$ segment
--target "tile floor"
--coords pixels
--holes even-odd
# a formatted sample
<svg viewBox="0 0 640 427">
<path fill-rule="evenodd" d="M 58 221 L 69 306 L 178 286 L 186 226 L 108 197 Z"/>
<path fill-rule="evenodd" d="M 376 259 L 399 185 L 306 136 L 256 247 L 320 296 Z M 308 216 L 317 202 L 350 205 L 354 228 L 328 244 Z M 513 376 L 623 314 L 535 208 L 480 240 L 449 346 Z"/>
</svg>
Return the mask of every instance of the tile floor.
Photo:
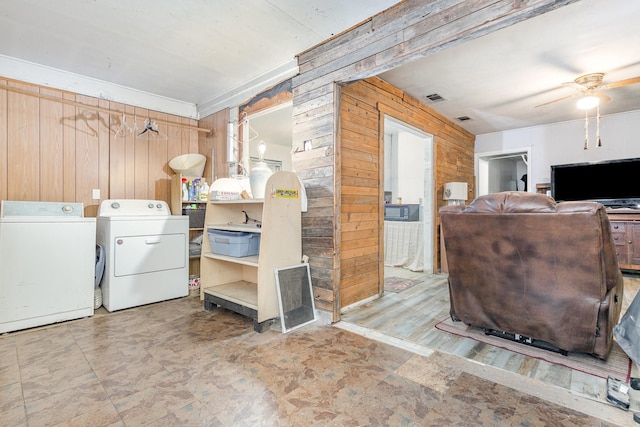
<svg viewBox="0 0 640 427">
<path fill-rule="evenodd" d="M 436 352 L 429 355 L 419 355 L 336 328 L 319 321 L 283 336 L 276 326 L 262 334 L 254 333 L 251 320 L 225 310 L 205 312 L 198 298 L 188 297 L 113 313 L 99 309 L 93 317 L 0 336 L 0 426 L 7 426 L 350 426 L 486 425 L 505 426 L 561 425 L 566 426 L 622 426 L 629 417 L 613 420 L 604 412 L 602 418 L 571 409 L 571 396 L 560 396 L 552 389 L 539 389 L 539 384 L 521 384 L 514 389 L 498 378 L 501 374 L 458 357 Z"/>
</svg>

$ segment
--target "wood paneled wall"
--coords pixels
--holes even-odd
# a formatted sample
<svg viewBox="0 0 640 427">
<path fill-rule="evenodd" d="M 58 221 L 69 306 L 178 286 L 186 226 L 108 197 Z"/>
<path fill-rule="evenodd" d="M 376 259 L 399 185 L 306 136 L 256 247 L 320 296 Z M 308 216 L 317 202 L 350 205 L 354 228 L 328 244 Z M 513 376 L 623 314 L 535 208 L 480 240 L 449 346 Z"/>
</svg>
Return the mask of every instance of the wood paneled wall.
<svg viewBox="0 0 640 427">
<path fill-rule="evenodd" d="M 371 77 L 384 71 L 452 46 L 481 36 L 571 3 L 578 0 L 542 0 L 519 2 L 500 0 L 460 2 L 456 0 L 430 1 L 405 0 L 365 22 L 299 55 L 298 60 L 300 73 L 292 80 L 293 96 L 293 110 L 294 166 L 303 180 L 309 200 L 309 211 L 303 215 L 303 252 L 310 257 L 311 271 L 317 307 L 330 311 L 334 321 L 340 320 L 340 246 L 340 216 L 341 160 L 336 151 L 339 147 L 338 124 L 339 108 L 338 84 Z M 459 149 L 437 155 L 435 162 L 446 162 L 451 177 L 466 174 L 464 161 L 458 165 L 459 150 L 465 150 L 461 143 Z M 305 152 L 303 143 L 310 139 L 313 149 Z"/>
<path fill-rule="evenodd" d="M 229 177 L 229 165 L 226 161 L 227 157 L 227 144 L 228 124 L 230 120 L 230 113 L 229 108 L 200 119 L 198 123 L 201 128 L 211 129 L 215 130 L 210 133 L 199 133 L 199 152 L 207 157 L 207 161 L 204 172 L 204 176 L 210 185 L 212 181 L 211 167 L 214 166 L 215 179 L 220 178 Z M 212 150 L 214 158 L 211 160 Z"/>
<path fill-rule="evenodd" d="M 359 82 L 344 87 L 340 92 L 340 107 L 338 139 L 336 152 L 340 159 L 340 180 L 339 195 L 340 221 L 336 224 L 339 228 L 340 280 L 340 296 L 341 308 L 377 294 L 381 291 L 381 270 L 384 256 L 381 238 L 383 234 L 383 214 L 381 218 L 383 186 L 384 144 L 380 132 L 381 116 L 377 108 L 377 94 Z"/>
<path fill-rule="evenodd" d="M 433 271 L 437 271 L 439 250 L 438 239 L 439 221 L 437 215 L 438 210 L 443 204 L 443 184 L 450 181 L 466 181 L 473 195 L 474 173 L 474 146 L 475 136 L 408 95 L 378 78 L 371 78 L 346 85 L 341 89 L 338 150 L 341 160 L 340 211 L 340 238 L 339 242 L 340 264 L 340 298 L 341 308 L 377 294 L 382 288 L 384 277 L 382 234 L 384 219 L 382 210 L 384 188 L 381 167 L 383 163 L 383 140 L 384 116 L 388 115 L 432 135 L 434 139 L 434 173 L 433 204 L 436 215 L 432 232 L 434 252 Z"/>
<path fill-rule="evenodd" d="M 221 138 L 220 150 L 224 150 L 226 134 L 224 112 L 211 116 L 206 124 L 218 126 L 216 117 L 222 116 L 223 125 L 209 134 L 181 126 L 186 125 L 193 127 L 199 124 L 194 120 L 11 80 L 0 78 L 0 199 L 47 201 L 71 201 L 84 203 L 86 216 L 96 216 L 100 200 L 93 200 L 93 189 L 100 189 L 101 199 L 138 198 L 170 201 L 170 176 L 175 173 L 168 166 L 169 160 L 180 154 L 198 152 L 210 156 L 212 146 Z M 125 112 L 127 123 L 132 127 L 136 123 L 140 129 L 135 133 L 125 133 L 123 137 L 115 134 L 122 121 L 122 114 L 97 111 L 63 103 L 62 100 L 109 110 Z M 157 120 L 159 135 L 149 132 L 138 138 L 146 118 Z M 12 88 L 44 97 L 15 92 Z"/>
</svg>

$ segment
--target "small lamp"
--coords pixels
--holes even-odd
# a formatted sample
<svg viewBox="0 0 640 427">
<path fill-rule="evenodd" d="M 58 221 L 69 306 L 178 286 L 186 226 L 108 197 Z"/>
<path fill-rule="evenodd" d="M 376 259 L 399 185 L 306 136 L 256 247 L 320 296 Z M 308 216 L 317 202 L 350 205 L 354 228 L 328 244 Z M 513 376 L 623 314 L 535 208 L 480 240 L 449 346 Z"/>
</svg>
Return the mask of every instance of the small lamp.
<svg viewBox="0 0 640 427">
<path fill-rule="evenodd" d="M 448 205 L 459 205 L 463 204 L 468 199 L 467 190 L 468 192 L 467 182 L 450 182 L 444 184 L 443 200 L 446 200 Z"/>
<path fill-rule="evenodd" d="M 266 146 L 265 142 L 261 140 L 258 145 L 259 161 L 255 163 L 251 169 L 249 179 L 253 199 L 263 199 L 265 196 L 265 188 L 267 180 L 273 173 L 273 172 L 264 161 L 264 154 L 266 150 Z"/>
<path fill-rule="evenodd" d="M 266 143 L 262 140 L 261 140 L 258 145 L 259 159 L 259 161 L 263 161 L 265 150 L 266 152 Z"/>
</svg>

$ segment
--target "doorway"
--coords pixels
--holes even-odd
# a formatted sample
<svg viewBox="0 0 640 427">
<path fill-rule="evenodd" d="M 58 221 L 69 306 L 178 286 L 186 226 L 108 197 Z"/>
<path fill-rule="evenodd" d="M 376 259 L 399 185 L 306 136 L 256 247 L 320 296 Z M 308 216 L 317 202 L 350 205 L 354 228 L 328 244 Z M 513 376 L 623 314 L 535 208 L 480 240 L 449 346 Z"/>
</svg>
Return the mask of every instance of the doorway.
<svg viewBox="0 0 640 427">
<path fill-rule="evenodd" d="M 384 165 L 383 174 L 384 208 L 385 214 L 383 227 L 384 279 L 387 284 L 400 283 L 405 279 L 410 280 L 434 272 L 434 199 L 433 136 L 385 114 L 384 121 Z M 417 215 L 399 219 L 385 213 L 395 209 L 397 205 L 405 206 L 411 212 L 418 211 Z"/>
<path fill-rule="evenodd" d="M 531 191 L 530 176 L 530 147 L 526 149 L 485 153 L 476 153 L 477 187 L 477 196 L 504 191 Z"/>
</svg>

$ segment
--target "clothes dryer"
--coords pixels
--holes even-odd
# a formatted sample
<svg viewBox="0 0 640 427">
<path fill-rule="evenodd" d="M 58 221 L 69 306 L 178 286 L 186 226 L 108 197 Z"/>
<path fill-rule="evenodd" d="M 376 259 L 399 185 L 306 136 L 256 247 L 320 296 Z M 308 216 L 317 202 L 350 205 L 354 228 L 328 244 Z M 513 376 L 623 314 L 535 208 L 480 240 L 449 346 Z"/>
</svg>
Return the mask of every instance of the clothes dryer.
<svg viewBox="0 0 640 427">
<path fill-rule="evenodd" d="M 109 311 L 113 311 L 185 296 L 189 294 L 188 285 L 188 240 L 189 220 L 187 216 L 172 216 L 167 203 L 163 201 L 134 199 L 113 199 L 103 201 L 100 205 L 97 220 L 97 243 L 105 248 L 105 270 L 101 285 L 103 296 L 103 305 Z"/>
</svg>

